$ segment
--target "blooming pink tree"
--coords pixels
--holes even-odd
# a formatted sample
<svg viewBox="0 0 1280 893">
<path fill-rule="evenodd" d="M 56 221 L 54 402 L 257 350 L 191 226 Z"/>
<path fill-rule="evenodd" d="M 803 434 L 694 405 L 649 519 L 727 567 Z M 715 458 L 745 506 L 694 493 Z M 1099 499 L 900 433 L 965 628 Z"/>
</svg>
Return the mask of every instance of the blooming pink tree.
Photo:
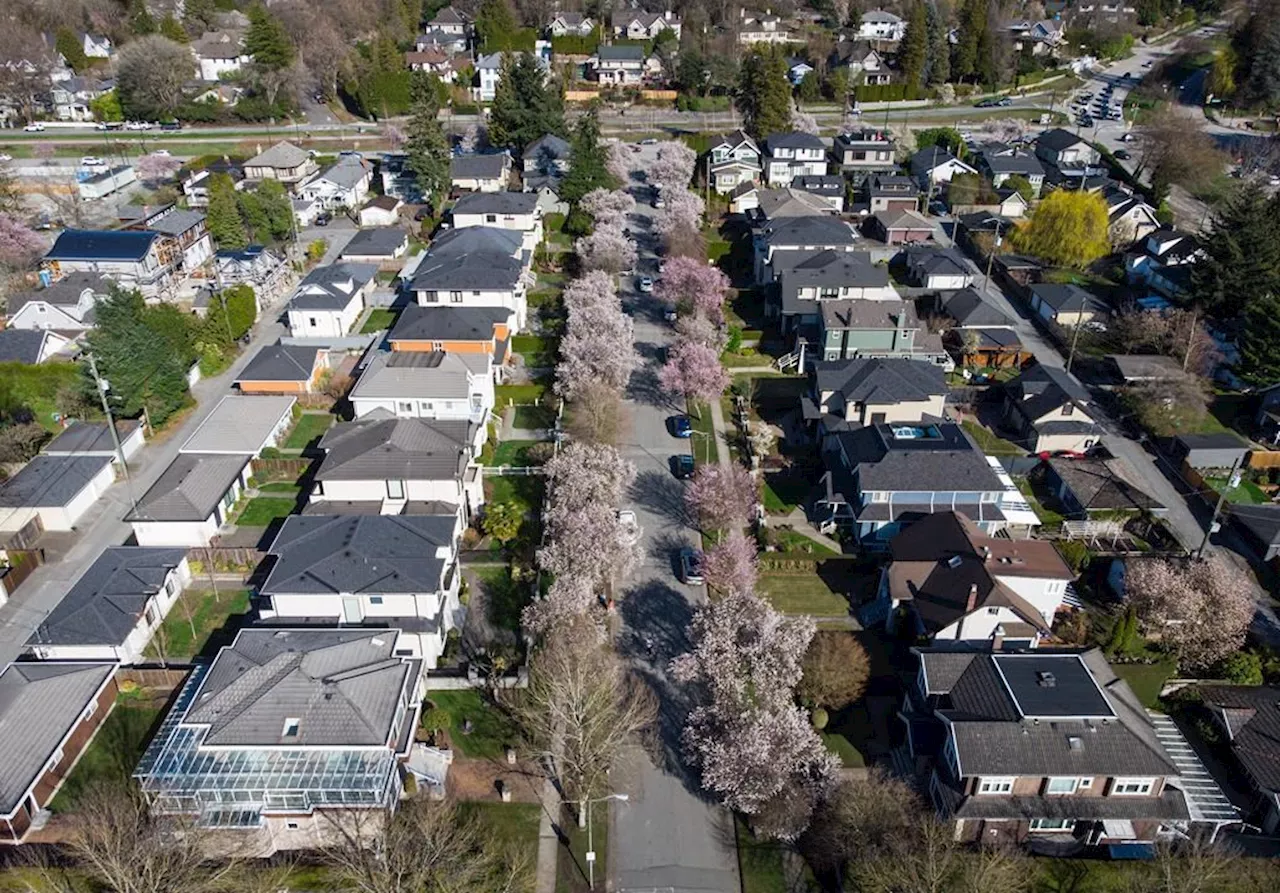
<svg viewBox="0 0 1280 893">
<path fill-rule="evenodd" d="M 135 172 L 140 179 L 147 182 L 154 182 L 166 180 L 174 174 L 180 167 L 180 162 L 171 156 L 152 153 L 140 157 L 135 165 Z"/>
<path fill-rule="evenodd" d="M 602 383 L 617 391 L 623 390 L 640 360 L 634 344 L 633 320 L 619 309 L 602 306 L 590 306 L 571 313 L 566 332 L 560 343 L 560 361 L 556 369 L 555 391 L 568 399 L 575 400 L 593 383 Z"/>
<path fill-rule="evenodd" d="M 687 188 L 692 180 L 697 160 L 697 153 L 681 141 L 665 141 L 658 146 L 656 158 L 647 171 L 648 180 L 664 194 Z"/>
<path fill-rule="evenodd" d="M 590 307 L 606 307 L 621 310 L 621 305 L 616 290 L 614 278 L 605 272 L 596 270 L 586 273 L 569 283 L 564 290 L 562 297 L 567 313 L 571 318 L 575 313 Z"/>
<path fill-rule="evenodd" d="M 1145 631 L 1177 654 L 1180 664 L 1187 670 L 1204 670 L 1241 648 L 1256 609 L 1253 593 L 1257 584 L 1233 565 L 1217 557 L 1196 564 L 1168 560 L 1130 561 L 1126 569 L 1126 593 Z"/>
<path fill-rule="evenodd" d="M 524 608 L 521 619 L 524 627 L 535 635 L 544 635 L 553 629 L 567 625 L 577 618 L 588 613 L 595 604 L 595 594 L 591 586 L 580 577 L 566 576 L 555 578 L 544 597 L 537 599 Z"/>
<path fill-rule="evenodd" d="M 686 504 L 705 530 L 715 529 L 733 531 L 742 529 L 751 518 L 758 502 L 758 487 L 756 479 L 742 466 L 735 464 L 726 465 L 709 464 L 698 467 L 685 490 Z"/>
<path fill-rule="evenodd" d="M 605 226 L 620 229 L 625 229 L 627 216 L 635 210 L 635 199 L 624 190 L 607 190 L 600 188 L 587 193 L 582 199 L 579 206 L 586 213 L 592 217 L 596 227 Z"/>
<path fill-rule="evenodd" d="M 606 158 L 606 171 L 617 180 L 625 183 L 629 179 L 631 163 L 630 152 L 624 143 L 618 140 L 613 140 L 608 143 Z"/>
<path fill-rule="evenodd" d="M 678 316 L 675 325 L 676 331 L 682 340 L 703 345 L 711 348 L 718 354 L 722 352 L 727 342 L 727 333 L 724 328 L 701 314 Z"/>
<path fill-rule="evenodd" d="M 403 129 L 395 124 L 385 124 L 382 128 L 382 133 L 385 139 L 393 151 L 398 151 L 404 146 L 407 141 L 407 135 Z"/>
<path fill-rule="evenodd" d="M 591 234 L 578 239 L 575 243 L 575 250 L 583 269 L 587 271 L 601 271 L 616 274 L 633 268 L 638 260 L 635 244 L 625 236 L 621 229 L 615 227 L 597 225 Z"/>
<path fill-rule="evenodd" d="M 820 129 L 813 115 L 802 111 L 798 108 L 794 108 L 792 114 L 792 128 L 796 131 L 808 134 L 816 135 L 820 135 Z"/>
<path fill-rule="evenodd" d="M 739 529 L 734 529 L 720 542 L 704 553 L 702 565 L 703 576 L 708 586 L 723 594 L 749 593 L 754 592 L 758 577 L 756 544 Z"/>
<path fill-rule="evenodd" d="M 472 123 L 461 135 L 459 141 L 459 149 L 465 154 L 475 153 L 487 143 L 487 132 L 477 124 Z"/>
<path fill-rule="evenodd" d="M 661 277 L 655 287 L 655 296 L 666 305 L 684 314 L 701 314 L 716 323 L 723 319 L 723 306 L 729 290 L 729 280 L 723 272 L 700 259 L 685 257 L 673 257 L 664 264 Z"/>
<path fill-rule="evenodd" d="M 669 238 L 675 232 L 700 231 L 705 205 L 704 200 L 698 195 L 686 189 L 664 191 L 666 205 L 654 221 L 654 229 L 659 235 Z"/>
<path fill-rule="evenodd" d="M 41 142 L 34 145 L 32 151 L 34 156 L 46 162 L 53 158 L 56 153 L 56 148 L 52 143 L 46 142 Z"/>
<path fill-rule="evenodd" d="M 708 401 L 719 397 L 729 385 L 729 375 L 719 362 L 719 354 L 714 348 L 691 341 L 680 341 L 670 349 L 668 360 L 659 371 L 659 383 L 664 390 L 682 396 L 687 399 Z"/>
<path fill-rule="evenodd" d="M 38 234 L 16 217 L 10 214 L 0 212 L 0 265 L 11 270 L 21 270 L 29 268 L 48 248 Z"/>
</svg>

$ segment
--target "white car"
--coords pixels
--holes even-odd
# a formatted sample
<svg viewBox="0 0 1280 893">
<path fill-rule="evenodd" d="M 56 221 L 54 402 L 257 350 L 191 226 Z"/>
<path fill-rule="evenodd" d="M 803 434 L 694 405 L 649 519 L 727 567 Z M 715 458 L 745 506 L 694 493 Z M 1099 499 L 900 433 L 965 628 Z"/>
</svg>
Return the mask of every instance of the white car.
<svg viewBox="0 0 1280 893">
<path fill-rule="evenodd" d="M 24 132 L 42 132 L 46 129 L 44 124 L 39 122 L 31 122 L 24 127 Z"/>
<path fill-rule="evenodd" d="M 87 168 L 96 167 L 105 167 L 106 163 L 103 159 L 93 156 L 85 156 L 80 159 L 80 165 Z"/>
<path fill-rule="evenodd" d="M 5 163 L 9 162 L 13 160 L 11 155 L 7 153 L 0 153 L 0 163 Z"/>
<path fill-rule="evenodd" d="M 633 544 L 639 540 L 643 532 L 635 512 L 631 510 L 618 510 L 617 517 L 623 539 L 626 544 Z"/>
<path fill-rule="evenodd" d="M 654 283 L 651 277 L 647 276 L 641 276 L 638 280 L 637 285 L 638 291 L 642 293 L 651 293 L 654 287 Z"/>
<path fill-rule="evenodd" d="M 165 149 L 155 149 L 151 154 L 157 157 L 171 157 L 171 153 Z"/>
</svg>

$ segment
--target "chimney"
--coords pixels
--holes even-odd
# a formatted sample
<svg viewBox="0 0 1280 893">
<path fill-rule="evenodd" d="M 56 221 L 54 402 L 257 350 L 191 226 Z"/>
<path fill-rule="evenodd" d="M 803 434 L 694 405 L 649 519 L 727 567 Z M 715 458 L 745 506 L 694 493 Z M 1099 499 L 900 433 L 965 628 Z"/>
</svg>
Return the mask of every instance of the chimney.
<svg viewBox="0 0 1280 893">
<path fill-rule="evenodd" d="M 664 16 L 665 20 L 670 21 L 672 20 L 673 15 L 672 11 L 669 9 L 664 12 Z"/>
<path fill-rule="evenodd" d="M 1002 650 L 1005 633 L 1002 625 L 997 624 L 993 632 L 991 647 L 993 652 L 998 652 Z"/>
<path fill-rule="evenodd" d="M 966 605 L 966 613 L 969 613 L 975 610 L 978 596 L 978 587 L 977 583 L 971 583 L 969 589 Z"/>
<path fill-rule="evenodd" d="M 984 563 L 989 562 L 991 558 L 992 553 L 990 547 L 983 545 L 983 559 Z"/>
</svg>

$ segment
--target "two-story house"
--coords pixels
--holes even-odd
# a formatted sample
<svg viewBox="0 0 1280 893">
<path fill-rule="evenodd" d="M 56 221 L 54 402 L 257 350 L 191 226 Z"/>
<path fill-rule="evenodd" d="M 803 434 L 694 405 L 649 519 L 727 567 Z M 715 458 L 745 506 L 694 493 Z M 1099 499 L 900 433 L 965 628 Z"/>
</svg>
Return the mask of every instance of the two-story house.
<svg viewBox="0 0 1280 893">
<path fill-rule="evenodd" d="M 939 184 L 948 183 L 957 175 L 978 173 L 974 167 L 959 159 L 948 150 L 938 145 L 921 149 L 912 156 L 909 164 L 912 174 L 922 189 L 936 188 Z"/>
<path fill-rule="evenodd" d="M 876 9 L 862 13 L 860 20 L 857 35 L 860 39 L 893 42 L 897 42 L 903 39 L 906 29 L 906 21 L 893 13 L 880 9 Z"/>
<path fill-rule="evenodd" d="M 677 39 L 681 36 L 682 20 L 670 10 L 659 12 L 646 12 L 635 8 L 619 12 L 615 12 L 610 20 L 616 37 L 631 40 L 652 40 L 665 30 L 670 30 Z"/>
<path fill-rule="evenodd" d="M 1161 228 L 1149 234 L 1125 254 L 1125 271 L 1127 281 L 1132 285 L 1146 285 L 1150 290 L 1170 299 L 1179 298 L 1188 286 L 1191 267 L 1202 254 L 1199 239 L 1185 232 L 1169 228 Z"/>
<path fill-rule="evenodd" d="M 1102 171 L 1099 167 L 1101 160 L 1100 153 L 1086 141 L 1070 131 L 1060 128 L 1055 128 L 1042 132 L 1036 139 L 1036 156 L 1056 174 L 1055 183 L 1067 178 L 1083 178 Z"/>
<path fill-rule="evenodd" d="M 13 295 L 9 297 L 7 329 L 79 331 L 90 329 L 94 324 L 93 308 L 96 303 L 110 293 L 111 283 L 100 275 L 92 273 L 72 273 L 38 291 Z"/>
<path fill-rule="evenodd" d="M 777 287 L 776 314 L 781 317 L 781 328 L 784 334 L 818 324 L 825 304 L 835 302 L 864 301 L 870 303 L 897 303 L 901 298 L 890 282 L 887 267 L 874 265 L 866 252 L 828 249 L 804 250 L 781 250 L 773 256 L 771 266 Z"/>
<path fill-rule="evenodd" d="M 851 78 L 860 75 L 866 85 L 881 85 L 891 83 L 891 74 L 883 55 L 873 47 L 871 41 L 863 39 L 839 40 L 830 56 L 831 69 L 845 68 L 849 73 Z"/>
<path fill-rule="evenodd" d="M 803 175 L 824 175 L 827 171 L 827 157 L 828 145 L 825 140 L 812 134 L 796 132 L 770 134 L 765 140 L 764 151 L 764 172 L 766 181 L 771 187 L 788 186 L 795 177 Z"/>
<path fill-rule="evenodd" d="M 51 83 L 49 98 L 56 118 L 61 121 L 87 122 L 94 120 L 92 103 L 114 89 L 114 81 L 85 76 L 76 76 Z"/>
<path fill-rule="evenodd" d="M 146 221 L 145 229 L 162 234 L 168 242 L 161 251 L 173 255 L 175 260 L 174 275 L 189 275 L 205 266 L 214 256 L 212 238 L 207 229 L 206 216 L 202 211 L 181 209 L 171 206 L 167 211 Z"/>
<path fill-rule="evenodd" d="M 438 53 L 451 59 L 469 60 L 468 52 L 469 36 L 450 32 L 434 28 L 430 28 L 415 38 L 414 57 L 419 57 L 423 54 L 430 53 Z"/>
<path fill-rule="evenodd" d="M 1273 729 L 1280 725 L 1280 687 L 1273 685 L 1199 685 L 1197 690 L 1201 696 L 1204 707 L 1229 746 L 1232 760 L 1230 767 L 1239 771 L 1233 777 L 1246 779 L 1253 793 L 1253 815 L 1249 817 L 1267 834 L 1275 834 L 1280 825 L 1280 756 L 1275 749 Z M 1244 507 L 1254 511 L 1265 507 Z"/>
<path fill-rule="evenodd" d="M 920 201 L 920 190 L 915 180 L 909 176 L 893 174 L 876 174 L 865 181 L 864 190 L 867 204 L 866 212 L 872 214 L 915 211 Z"/>
<path fill-rule="evenodd" d="M 818 437 L 871 424 L 918 423 L 941 420 L 945 414 L 947 390 L 943 369 L 933 364 L 905 358 L 874 357 L 835 361 L 821 361 L 814 364 L 810 392 L 801 398 L 802 414 L 807 422 L 814 424 Z"/>
<path fill-rule="evenodd" d="M 770 44 L 795 42 L 795 36 L 786 29 L 780 17 L 769 12 L 762 13 L 748 12 L 745 7 L 740 9 L 738 39 L 742 45 L 749 46 L 759 43 Z"/>
<path fill-rule="evenodd" d="M 859 238 L 853 227 L 847 222 L 828 213 L 768 219 L 753 231 L 754 277 L 757 285 L 768 285 L 776 279 L 773 261 L 777 252 L 818 252 L 825 249 L 835 252 L 850 252 L 856 249 Z"/>
<path fill-rule="evenodd" d="M 465 307 L 446 304 L 425 306 L 413 304 L 405 308 L 386 338 L 393 351 L 420 352 L 440 351 L 462 353 L 484 353 L 491 355 L 495 376 L 501 375 L 500 371 L 510 359 L 511 312 L 501 307 Z"/>
<path fill-rule="evenodd" d="M 424 307 L 443 305 L 471 308 L 496 308 L 508 311 L 510 324 L 515 332 L 523 329 L 526 323 L 528 278 L 525 267 L 519 260 L 495 251 L 428 252 L 418 265 L 407 287 L 418 305 Z"/>
<path fill-rule="evenodd" d="M 1163 742 L 1187 748 L 1173 724 L 1159 729 L 1125 681 L 1116 675 L 1099 649 L 1080 652 L 985 653 L 918 648 L 920 670 L 904 701 L 902 717 L 907 727 L 909 754 L 929 771 L 928 793 L 940 816 L 955 823 L 957 839 L 987 844 L 1043 842 L 1071 846 L 1149 842 L 1184 825 L 1191 817 L 1177 766 Z"/>
<path fill-rule="evenodd" d="M 56 279 L 75 273 L 95 274 L 118 283 L 125 288 L 138 290 L 146 297 L 155 298 L 175 284 L 177 267 L 182 253 L 174 250 L 169 239 L 156 231 L 112 231 L 68 229 L 61 233 L 41 264 Z"/>
<path fill-rule="evenodd" d="M 225 174 L 232 180 L 235 190 L 243 190 L 245 177 L 242 165 L 225 159 L 219 159 L 211 162 L 199 170 L 194 170 L 182 180 L 181 186 L 189 208 L 207 208 L 210 179 L 214 174 Z"/>
<path fill-rule="evenodd" d="M 522 163 L 527 189 L 529 176 L 537 174 L 557 178 L 568 172 L 571 161 L 571 147 L 568 141 L 555 134 L 545 134 L 526 146 L 522 156 Z"/>
<path fill-rule="evenodd" d="M 358 153 L 343 153 L 333 165 L 296 187 L 296 193 L 300 199 L 317 203 L 321 207 L 329 210 L 358 208 L 369 195 L 373 169 L 372 165 L 364 160 Z"/>
<path fill-rule="evenodd" d="M 283 257 L 261 245 L 251 245 L 241 249 L 229 249 L 218 251 L 214 258 L 214 278 L 223 287 L 239 284 L 246 284 L 253 288 L 259 312 L 274 305 L 275 301 L 287 290 L 291 279 L 291 272 Z"/>
<path fill-rule="evenodd" d="M 1065 23 L 1059 20 L 1043 19 L 1033 22 L 1023 20 L 1010 23 L 1007 27 L 1013 38 L 1014 48 L 1020 52 L 1029 52 L 1033 55 L 1041 55 L 1051 53 L 1061 45 L 1065 38 Z"/>
<path fill-rule="evenodd" d="M 462 155 L 454 156 L 450 162 L 450 182 L 453 190 L 463 192 L 500 192 L 506 188 L 511 170 L 511 156 L 506 152 L 499 153 Z"/>
<path fill-rule="evenodd" d="M 201 80 L 211 82 L 221 80 L 224 76 L 238 72 L 253 61 L 243 48 L 243 36 L 239 33 L 224 31 L 214 31 L 206 33 L 191 43 L 190 48 L 195 58 Z"/>
<path fill-rule="evenodd" d="M 760 148 L 751 137 L 740 130 L 715 137 L 710 147 L 707 159 L 707 175 L 717 194 L 729 194 L 742 185 L 759 181 L 762 169 Z"/>
<path fill-rule="evenodd" d="M 1119 249 L 1124 249 L 1154 233 L 1161 226 L 1156 209 L 1129 189 L 1118 184 L 1111 184 L 1101 190 L 1101 194 L 1108 207 L 1108 233 L 1111 243 Z"/>
<path fill-rule="evenodd" d="M 905 629 L 914 637 L 927 637 L 930 642 L 986 650 L 1034 648 L 1048 635 L 1074 574 L 1050 541 L 984 535 L 962 511 L 930 514 L 898 533 L 889 543 L 892 561 L 882 572 L 873 614 L 893 632 Z"/>
<path fill-rule="evenodd" d="M 349 332 L 365 307 L 367 297 L 375 285 L 378 267 L 371 264 L 339 263 L 315 268 L 302 280 L 286 308 L 290 331 L 293 337 L 341 338 Z"/>
<path fill-rule="evenodd" d="M 454 36 L 466 38 L 470 33 L 472 22 L 471 17 L 451 5 L 440 9 L 427 25 L 430 29 Z"/>
<path fill-rule="evenodd" d="M 940 337 L 928 331 L 917 315 L 913 300 L 831 300 L 819 302 L 821 312 L 816 339 L 808 354 L 829 361 L 862 357 L 903 357 L 936 364 L 948 371 L 954 368 L 954 363 L 943 347 Z M 807 330 L 801 329 L 797 336 L 797 346 L 802 353 L 806 350 Z"/>
<path fill-rule="evenodd" d="M 522 233 L 524 247 L 530 251 L 535 250 L 543 236 L 543 210 L 535 193 L 512 192 L 472 193 L 461 196 L 452 209 L 451 216 L 454 228 L 477 227 L 494 227 Z"/>
<path fill-rule="evenodd" d="M 252 180 L 275 179 L 290 185 L 304 181 L 318 171 L 318 166 L 311 153 L 286 141 L 282 141 L 244 162 L 243 171 L 246 178 Z"/>
<path fill-rule="evenodd" d="M 895 156 L 895 144 L 890 134 L 885 130 L 870 128 L 839 133 L 834 139 L 833 158 L 844 173 L 859 177 L 875 173 L 890 173 L 896 169 Z"/>
<path fill-rule="evenodd" d="M 567 11 L 558 13 L 551 19 L 546 28 L 547 32 L 553 37 L 577 36 L 582 37 L 589 37 L 594 31 L 597 23 L 590 17 L 578 12 L 571 12 Z"/>
<path fill-rule="evenodd" d="M 613 45 L 601 44 L 590 62 L 596 80 L 602 85 L 613 86 L 628 86 L 640 84 L 644 80 L 646 54 L 643 46 L 633 44 Z"/>
<path fill-rule="evenodd" d="M 495 403 L 493 354 L 482 352 L 438 351 L 394 351 L 377 353 L 366 365 L 349 396 L 354 414 L 359 419 L 379 408 L 401 417 L 468 421 L 482 432 Z"/>
<path fill-rule="evenodd" d="M 1028 443 L 1030 452 L 1084 452 L 1100 440 L 1101 430 L 1090 414 L 1088 393 L 1076 378 L 1064 370 L 1038 364 L 1005 383 L 1004 422 Z"/>
<path fill-rule="evenodd" d="M 1028 149 L 997 142 L 984 144 L 977 154 L 978 165 L 986 174 L 994 187 L 1001 187 L 1012 176 L 1022 176 L 1032 185 L 1033 197 L 1039 195 L 1045 179 L 1045 171 L 1044 166 L 1036 154 Z"/>
</svg>

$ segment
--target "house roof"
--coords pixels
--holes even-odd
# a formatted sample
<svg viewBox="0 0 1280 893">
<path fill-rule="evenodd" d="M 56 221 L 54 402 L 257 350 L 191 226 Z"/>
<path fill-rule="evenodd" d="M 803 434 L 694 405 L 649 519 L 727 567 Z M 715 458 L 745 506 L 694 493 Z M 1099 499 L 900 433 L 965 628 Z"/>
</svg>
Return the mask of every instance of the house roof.
<svg viewBox="0 0 1280 893">
<path fill-rule="evenodd" d="M 943 308 L 959 327 L 1011 327 L 1015 324 L 1008 316 L 988 301 L 972 286 L 953 292 L 943 300 Z"/>
<path fill-rule="evenodd" d="M 279 344 L 263 346 L 254 356 L 236 379 L 237 383 L 259 381 L 280 381 L 303 382 L 310 380 L 322 348 Z"/>
<path fill-rule="evenodd" d="M 0 764 L 0 812 L 9 814 L 18 809 L 30 788 L 44 772 L 51 756 L 81 720 L 88 705 L 114 675 L 115 663 L 70 663 L 44 661 L 11 663 L 0 675 L 0 750 L 6 757 Z"/>
<path fill-rule="evenodd" d="M 980 451 L 957 424 L 949 423 L 923 425 L 871 425 L 835 436 L 852 465 L 857 467 L 862 491 L 926 491 L 1003 492 L 1003 485 Z"/>
<path fill-rule="evenodd" d="M 455 546 L 453 537 L 457 522 L 457 513 L 434 515 L 362 515 L 352 516 L 321 515 L 289 516 L 269 550 L 274 562 L 261 591 L 265 594 L 433 593 L 440 589 L 445 572 L 453 560 Z"/>
<path fill-rule="evenodd" d="M 111 455 L 40 455 L 36 456 L 20 470 L 0 486 L 0 508 L 33 508 L 65 506 L 86 488 L 93 479 L 112 463 Z"/>
<path fill-rule="evenodd" d="M 985 146 L 979 154 L 985 166 L 995 174 L 1004 174 L 1032 176 L 1036 175 L 1043 176 L 1045 171 L 1043 165 L 1033 152 L 1022 149 L 1012 149 L 1001 144 Z"/>
<path fill-rule="evenodd" d="M 918 151 L 910 158 L 910 166 L 914 175 L 919 177 L 952 163 L 960 165 L 970 172 L 974 172 L 972 166 L 961 160 L 948 150 L 941 147 L 929 147 Z"/>
<path fill-rule="evenodd" d="M 962 257 L 954 249 L 931 246 L 908 246 L 905 250 L 907 266 L 921 275 L 954 275 L 958 274 L 971 275 L 973 271 Z"/>
<path fill-rule="evenodd" d="M 1198 689 L 1206 706 L 1222 711 L 1221 721 L 1227 723 L 1232 749 L 1244 768 L 1259 787 L 1268 791 L 1280 791 L 1280 687 L 1268 685 L 1258 686 L 1232 685 L 1199 685 Z"/>
<path fill-rule="evenodd" d="M 796 131 L 769 134 L 765 139 L 764 144 L 766 153 L 771 154 L 780 148 L 797 149 L 813 149 L 825 151 L 828 146 L 827 142 L 817 135 Z"/>
<path fill-rule="evenodd" d="M 1053 153 L 1058 153 L 1077 144 L 1085 142 L 1082 138 L 1071 132 L 1062 128 L 1053 128 L 1039 134 L 1036 138 L 1037 145 Z"/>
<path fill-rule="evenodd" d="M 904 230 L 910 232 L 925 232 L 932 233 L 934 228 L 933 223 L 916 211 L 909 209 L 876 212 L 873 217 L 886 232 L 898 230 Z"/>
<path fill-rule="evenodd" d="M 761 228 L 761 235 L 770 246 L 777 247 L 793 246 L 798 247 L 840 247 L 856 244 L 858 236 L 850 224 L 832 215 L 781 218 L 776 221 L 771 221 Z"/>
<path fill-rule="evenodd" d="M 571 153 L 571 148 L 568 141 L 554 134 L 545 134 L 526 146 L 522 157 L 527 162 L 532 161 L 540 163 L 551 161 L 568 160 Z"/>
<path fill-rule="evenodd" d="M 511 315 L 507 309 L 491 307 L 454 307 L 450 306 L 430 307 L 409 304 L 403 311 L 389 334 L 389 340 L 464 341 L 492 341 L 495 335 L 495 326 L 508 323 Z"/>
<path fill-rule="evenodd" d="M 524 273 L 524 264 L 509 255 L 488 251 L 478 251 L 470 253 L 447 253 L 443 256 L 429 251 L 418 265 L 409 287 L 414 291 L 457 290 L 486 290 L 509 291 L 517 287 Z"/>
<path fill-rule="evenodd" d="M 880 404 L 927 400 L 948 393 L 943 370 L 934 364 L 903 358 L 859 358 L 839 361 L 821 361 L 815 364 L 815 388 L 819 393 L 839 392 L 847 403 L 855 402 Z"/>
<path fill-rule="evenodd" d="M 1141 490 L 1126 478 L 1118 462 L 1092 458 L 1049 458 L 1047 463 L 1070 490 L 1085 511 L 1126 510 L 1157 510 L 1165 507 Z"/>
<path fill-rule="evenodd" d="M 863 14 L 860 20 L 864 23 L 877 23 L 894 24 L 901 23 L 903 19 L 892 13 L 882 10 L 873 10 Z"/>
<path fill-rule="evenodd" d="M 733 150 L 741 146 L 746 145 L 758 153 L 758 147 L 754 140 L 743 131 L 739 129 L 729 133 L 717 135 L 712 141 L 709 148 L 713 149 L 723 147 Z"/>
<path fill-rule="evenodd" d="M 1175 440 L 1188 452 L 1199 450 L 1247 450 L 1250 444 L 1233 432 L 1202 433 L 1189 433 L 1179 434 Z"/>
<path fill-rule="evenodd" d="M 833 210 L 830 204 L 806 190 L 794 186 L 780 189 L 757 189 L 758 213 L 768 220 L 832 214 Z M 743 162 L 731 162 L 735 164 L 743 164 Z"/>
<path fill-rule="evenodd" d="M 839 299 L 818 301 L 824 329 L 872 329 L 883 330 L 903 328 L 914 329 L 920 327 L 913 303 L 905 300 L 855 299 Z"/>
<path fill-rule="evenodd" d="M 43 448 L 42 452 L 47 455 L 78 455 L 91 454 L 114 455 L 114 441 L 107 423 L 103 422 L 93 422 L 73 421 Z M 122 442 L 128 439 L 141 425 L 140 421 L 126 419 L 115 422 L 117 435 Z"/>
<path fill-rule="evenodd" d="M 442 351 L 390 351 L 376 354 L 366 367 L 350 394 L 351 399 L 445 399 L 466 400 L 470 396 L 472 379 L 489 375 L 490 356 L 483 353 L 450 353 Z"/>
<path fill-rule="evenodd" d="M 372 166 L 360 156 L 353 154 L 342 154 L 332 165 L 322 172 L 316 179 L 330 182 L 343 189 L 351 189 L 361 182 L 369 173 Z"/>
<path fill-rule="evenodd" d="M 493 214 L 514 215 L 533 214 L 537 206 L 538 197 L 535 193 L 512 192 L 498 192 L 494 193 L 469 193 L 461 197 L 454 206 L 452 214 Z"/>
<path fill-rule="evenodd" d="M 412 667 L 410 662 L 393 654 L 398 630 L 312 630 L 246 629 L 239 632 L 233 644 L 220 650 L 182 719 L 188 723 L 209 726 L 203 745 L 229 747 L 386 747 L 396 734 L 395 722 Z M 286 720 L 298 721 L 292 735 L 286 736 Z"/>
<path fill-rule="evenodd" d="M 289 308 L 303 310 L 342 310 L 349 304 L 357 291 L 367 285 L 377 275 L 377 266 L 373 264 L 342 262 L 314 268 L 300 283 L 289 303 Z"/>
<path fill-rule="evenodd" d="M 325 451 L 325 457 L 315 475 L 317 480 L 449 480 L 458 478 L 469 462 L 472 424 L 465 420 L 434 420 L 392 417 L 382 413 L 373 413 L 358 420 L 334 425 L 320 440 L 319 447 Z"/>
<path fill-rule="evenodd" d="M 251 455 L 180 453 L 137 503 L 137 507 L 124 520 L 144 522 L 167 521 L 203 521 L 213 515 L 215 509 L 251 460 Z"/>
<path fill-rule="evenodd" d="M 452 6 L 447 6 L 439 11 L 429 22 L 433 25 L 467 25 L 468 19 Z"/>
<path fill-rule="evenodd" d="M 388 195 L 378 195 L 366 202 L 363 208 L 368 209 L 377 209 L 389 211 L 395 211 L 403 204 L 402 200 L 394 196 Z"/>
<path fill-rule="evenodd" d="M 39 301 L 58 306 L 74 306 L 78 304 L 84 291 L 89 289 L 94 295 L 103 296 L 109 294 L 112 283 L 98 274 L 78 271 L 70 273 L 59 280 L 40 290 L 14 295 L 9 298 L 8 307 L 9 317 L 13 317 L 24 304 L 34 301 Z"/>
<path fill-rule="evenodd" d="M 829 197 L 844 197 L 846 182 L 844 178 L 838 175 L 813 175 L 808 174 L 795 177 L 792 182 L 794 187 L 804 192 Z"/>
<path fill-rule="evenodd" d="M 1122 379 L 1126 381 L 1141 381 L 1164 380 L 1181 378 L 1185 374 L 1180 363 L 1172 357 L 1157 355 L 1111 354 L 1106 357 L 1113 363 Z"/>
<path fill-rule="evenodd" d="M 256 455 L 271 444 L 271 438 L 289 418 L 297 401 L 291 396 L 251 395 L 228 395 L 223 397 L 182 446 L 179 452 L 204 454 L 217 453 L 239 456 L 245 454 Z"/>
<path fill-rule="evenodd" d="M 1262 543 L 1266 545 L 1280 544 L 1280 505 L 1255 505 L 1233 504 L 1229 507 L 1231 517 L 1240 523 Z"/>
<path fill-rule="evenodd" d="M 168 236 L 178 236 L 199 225 L 205 221 L 206 215 L 202 212 L 190 210 L 176 209 L 156 220 L 150 225 L 150 229 Z"/>
<path fill-rule="evenodd" d="M 408 235 L 406 231 L 397 227 L 379 227 L 357 231 L 342 251 L 343 259 L 350 256 L 391 258 L 403 247 L 407 245 Z"/>
<path fill-rule="evenodd" d="M 629 62 L 643 62 L 646 56 L 644 47 L 632 44 L 615 44 L 611 45 L 601 44 L 596 51 L 597 59 L 602 62 L 606 61 Z"/>
<path fill-rule="evenodd" d="M 1004 384 L 1007 391 L 1028 419 L 1035 421 L 1069 403 L 1084 407 L 1090 400 L 1088 393 L 1076 378 L 1062 369 L 1036 364 Z"/>
<path fill-rule="evenodd" d="M 244 163 L 244 168 L 257 167 L 267 167 L 281 169 L 290 169 L 303 165 L 311 156 L 307 151 L 287 141 L 281 141 L 255 156 Z"/>
<path fill-rule="evenodd" d="M 784 282 L 787 290 L 808 286 L 845 286 L 867 288 L 883 287 L 889 285 L 889 275 L 886 267 L 872 264 L 869 252 L 855 251 L 837 251 L 830 249 L 819 249 L 814 251 L 780 251 L 775 253 L 773 264 L 776 276 Z"/>
<path fill-rule="evenodd" d="M 18 362 L 33 365 L 39 363 L 46 339 L 50 333 L 46 330 L 34 329 L 0 329 L 0 362 Z"/>
<path fill-rule="evenodd" d="M 76 261 L 140 261 L 145 258 L 153 243 L 161 235 L 153 231 L 110 231 L 69 229 L 61 233 L 50 250 L 45 256 L 45 260 Z"/>
<path fill-rule="evenodd" d="M 523 240 L 520 232 L 499 227 L 474 226 L 447 230 L 436 237 L 431 244 L 429 251 L 432 256 L 439 257 L 451 254 L 467 254 L 489 251 L 517 258 L 522 252 Z"/>
<path fill-rule="evenodd" d="M 83 572 L 70 589 L 39 625 L 27 642 L 28 646 L 49 645 L 96 645 L 121 646 L 135 629 L 151 598 L 161 591 L 169 574 L 186 559 L 186 548 L 152 548 L 133 546 L 109 547 Z"/>
<path fill-rule="evenodd" d="M 499 179 L 504 175 L 508 168 L 510 156 L 504 153 L 466 155 L 454 156 L 450 162 L 450 175 L 453 180 L 464 179 Z"/>
</svg>

